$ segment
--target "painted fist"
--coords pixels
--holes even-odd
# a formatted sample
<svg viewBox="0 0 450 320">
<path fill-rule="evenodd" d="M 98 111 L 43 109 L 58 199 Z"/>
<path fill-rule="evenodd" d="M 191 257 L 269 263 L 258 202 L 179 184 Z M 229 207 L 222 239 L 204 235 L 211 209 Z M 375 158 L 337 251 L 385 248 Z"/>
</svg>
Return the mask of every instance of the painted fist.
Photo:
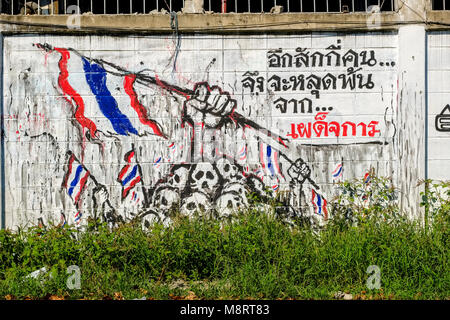
<svg viewBox="0 0 450 320">
<path fill-rule="evenodd" d="M 295 181 L 300 184 L 310 177 L 311 171 L 311 170 L 305 162 L 300 158 L 298 158 L 295 162 L 294 161 L 288 170 L 288 172 L 289 176 Z"/>
<path fill-rule="evenodd" d="M 219 86 L 214 86 L 210 87 L 206 81 L 195 85 L 193 94 L 184 104 L 184 115 L 188 121 L 197 123 L 202 122 L 208 127 L 213 128 L 221 127 L 225 122 L 230 120 L 229 118 L 236 106 L 236 101 L 230 97 L 230 93 L 223 91 Z"/>
</svg>

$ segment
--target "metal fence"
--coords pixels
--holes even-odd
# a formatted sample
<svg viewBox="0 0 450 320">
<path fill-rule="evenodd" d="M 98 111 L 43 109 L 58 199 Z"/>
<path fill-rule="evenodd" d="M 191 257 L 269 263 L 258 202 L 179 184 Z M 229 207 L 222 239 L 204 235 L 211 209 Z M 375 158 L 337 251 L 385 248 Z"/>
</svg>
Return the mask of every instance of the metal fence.
<svg viewBox="0 0 450 320">
<path fill-rule="evenodd" d="M 270 12 L 271 8 L 275 6 L 283 6 L 283 12 L 327 12 L 334 13 L 357 12 L 366 12 L 371 10 L 374 6 L 378 6 L 381 11 L 394 11 L 396 1 L 392 0 L 227 0 L 226 2 L 227 12 L 252 12 L 256 13 L 261 12 Z M 207 0 L 209 1 L 205 1 L 205 10 L 220 12 L 216 3 L 221 1 Z"/>
<path fill-rule="evenodd" d="M 432 0 L 432 10 L 450 10 L 450 0 Z"/>
<path fill-rule="evenodd" d="M 94 14 L 147 14 L 154 10 L 159 11 L 163 10 L 179 12 L 184 6 L 185 0 L 30 0 L 1 0 L 0 5 L 0 13 L 15 15 L 24 14 L 64 14 L 83 13 L 90 12 Z M 253 13 L 270 12 L 273 7 L 278 6 L 283 6 L 283 12 L 322 12 L 339 13 L 366 12 L 374 9 L 382 11 L 394 11 L 396 8 L 396 0 L 204 0 L 204 10 L 217 13 L 233 12 L 238 13 L 244 13 L 249 12 Z M 440 5 L 443 9 L 450 8 L 450 0 L 433 0 L 433 8 Z"/>
</svg>

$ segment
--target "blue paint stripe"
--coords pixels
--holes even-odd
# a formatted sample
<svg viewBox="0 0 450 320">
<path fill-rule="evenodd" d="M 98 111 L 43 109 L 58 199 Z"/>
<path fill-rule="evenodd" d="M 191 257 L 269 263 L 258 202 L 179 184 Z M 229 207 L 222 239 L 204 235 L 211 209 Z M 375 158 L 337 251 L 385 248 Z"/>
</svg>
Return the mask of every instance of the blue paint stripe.
<svg viewBox="0 0 450 320">
<path fill-rule="evenodd" d="M 68 193 L 71 197 L 73 192 L 73 191 L 75 187 L 78 183 L 80 179 L 81 174 L 83 170 L 83 168 L 80 164 L 77 168 L 74 180 L 71 182 L 70 187 L 68 191 Z"/>
<path fill-rule="evenodd" d="M 339 176 L 342 170 L 342 167 L 340 167 L 338 172 L 334 174 L 334 178 L 335 177 Z"/>
<path fill-rule="evenodd" d="M 108 118 L 116 132 L 121 135 L 128 135 L 128 133 L 138 134 L 137 130 L 132 125 L 129 119 L 119 110 L 117 102 L 111 94 L 106 84 L 106 70 L 99 65 L 95 63 L 90 64 L 88 60 L 82 57 L 86 80 L 92 92 L 95 96 L 100 109 L 104 116 Z"/>
<path fill-rule="evenodd" d="M 133 169 L 129 175 L 122 181 L 122 185 L 124 186 L 129 182 L 136 176 L 137 172 L 137 166 L 136 164 L 133 168 Z"/>
<path fill-rule="evenodd" d="M 317 199 L 318 208 L 318 210 L 319 208 L 318 213 L 321 213 L 322 209 L 322 203 L 321 199 L 322 200 L 320 195 L 317 195 L 318 201 Z"/>
<path fill-rule="evenodd" d="M 268 167 L 273 177 L 275 174 L 274 167 L 272 163 L 271 158 L 272 151 L 270 146 L 267 146 L 266 151 L 267 157 Z"/>
</svg>

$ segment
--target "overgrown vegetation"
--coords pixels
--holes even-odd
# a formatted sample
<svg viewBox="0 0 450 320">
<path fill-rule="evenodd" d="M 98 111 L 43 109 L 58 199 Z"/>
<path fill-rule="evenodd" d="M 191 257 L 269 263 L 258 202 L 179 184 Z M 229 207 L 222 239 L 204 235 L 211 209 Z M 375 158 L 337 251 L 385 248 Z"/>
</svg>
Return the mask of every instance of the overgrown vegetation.
<svg viewBox="0 0 450 320">
<path fill-rule="evenodd" d="M 325 227 L 318 233 L 306 225 L 291 226 L 267 214 L 254 209 L 237 213 L 232 223 L 205 218 L 189 219 L 179 216 L 169 228 L 156 224 L 146 232 L 138 222 L 125 224 L 111 231 L 105 224 L 91 225 L 92 231 L 81 233 L 71 227 L 35 228 L 18 232 L 0 230 L 0 299 L 33 299 L 56 297 L 71 299 L 131 299 L 145 297 L 149 299 L 249 299 L 333 299 L 337 291 L 352 293 L 354 298 L 393 299 L 450 299 L 449 240 L 449 200 L 441 195 L 449 190 L 446 184 L 437 185 L 421 200 L 432 216 L 426 229 L 419 222 L 403 219 L 393 203 L 397 195 L 388 180 L 372 177 L 370 186 L 364 182 L 342 183 L 340 196 L 330 205 L 331 217 Z M 369 265 L 377 265 L 381 271 L 381 289 L 368 289 L 366 283 L 369 276 L 366 272 Z M 66 282 L 69 276 L 66 269 L 72 265 L 80 266 L 81 274 L 81 289 L 68 289 Z M 47 272 L 36 279 L 25 276 L 45 266 Z"/>
</svg>

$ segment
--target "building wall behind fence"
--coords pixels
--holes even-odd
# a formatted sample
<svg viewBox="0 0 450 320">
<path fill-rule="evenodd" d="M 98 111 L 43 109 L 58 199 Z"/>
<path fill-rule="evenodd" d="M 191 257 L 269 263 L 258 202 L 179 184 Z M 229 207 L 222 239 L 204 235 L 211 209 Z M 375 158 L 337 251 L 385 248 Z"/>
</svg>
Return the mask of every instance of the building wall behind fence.
<svg viewBox="0 0 450 320">
<path fill-rule="evenodd" d="M 5 192 L 6 227 L 65 221 L 83 225 L 89 216 L 101 216 L 108 221 L 128 220 L 138 216 L 166 221 L 174 207 L 186 213 L 217 208 L 217 216 L 226 216 L 239 206 L 248 205 L 251 193 L 266 202 L 276 196 L 282 203 L 279 213 L 285 216 L 300 216 L 321 221 L 327 217 L 339 181 L 364 178 L 369 173 L 391 177 L 397 185 L 399 168 L 398 138 L 401 127 L 398 122 L 398 77 L 399 53 L 397 33 L 316 33 L 290 35 L 184 35 L 179 38 L 171 36 L 8 36 L 4 38 L 4 64 Z"/>
</svg>

